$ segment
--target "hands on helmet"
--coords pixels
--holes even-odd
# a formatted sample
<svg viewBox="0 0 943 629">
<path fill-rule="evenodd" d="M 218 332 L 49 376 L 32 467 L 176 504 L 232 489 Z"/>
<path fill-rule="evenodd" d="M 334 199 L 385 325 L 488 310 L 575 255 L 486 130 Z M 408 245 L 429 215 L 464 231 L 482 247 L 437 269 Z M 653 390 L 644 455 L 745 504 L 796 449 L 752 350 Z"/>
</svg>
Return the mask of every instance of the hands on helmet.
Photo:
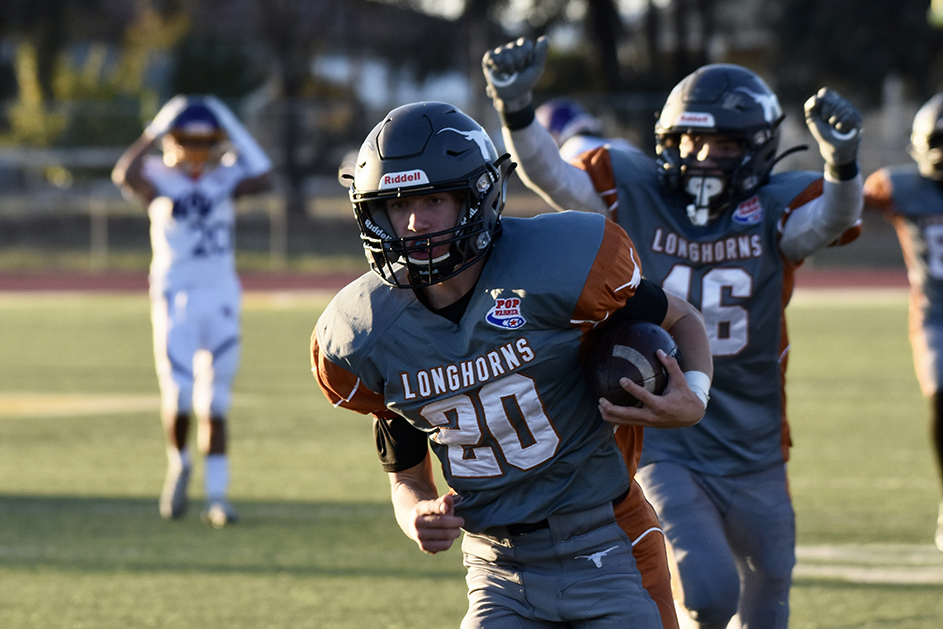
<svg viewBox="0 0 943 629">
<path fill-rule="evenodd" d="M 167 102 L 159 111 L 152 121 L 145 127 L 145 132 L 153 138 L 159 138 L 166 134 L 171 128 L 178 115 L 187 107 L 189 102 L 187 97 L 182 94 L 178 94 Z"/>
<path fill-rule="evenodd" d="M 542 36 L 535 42 L 522 38 L 486 52 L 482 60 L 483 71 L 487 82 L 487 93 L 493 100 L 497 111 L 508 113 L 518 111 L 530 105 L 532 98 L 532 91 L 543 71 L 549 45 L 546 37 Z"/>
<path fill-rule="evenodd" d="M 829 88 L 823 88 L 806 101 L 804 109 L 806 122 L 819 147 L 820 152 L 826 164 L 826 168 L 832 176 L 839 180 L 852 179 L 857 173 L 856 159 L 861 136 L 862 116 L 852 103 Z"/>
<path fill-rule="evenodd" d="M 240 157 L 246 165 L 250 174 L 254 176 L 260 176 L 272 170 L 273 166 L 271 160 L 255 139 L 226 104 L 214 95 L 205 96 L 204 102 L 217 118 L 220 124 L 237 150 Z"/>
</svg>

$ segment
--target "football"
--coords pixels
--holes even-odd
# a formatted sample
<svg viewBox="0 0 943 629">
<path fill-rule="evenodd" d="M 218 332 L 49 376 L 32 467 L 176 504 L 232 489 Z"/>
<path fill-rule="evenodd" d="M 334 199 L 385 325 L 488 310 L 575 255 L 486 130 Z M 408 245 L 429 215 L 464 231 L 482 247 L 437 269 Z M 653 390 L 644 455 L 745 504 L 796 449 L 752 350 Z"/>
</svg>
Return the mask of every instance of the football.
<svg viewBox="0 0 943 629">
<path fill-rule="evenodd" d="M 668 355 L 680 360 L 680 351 L 671 335 L 657 324 L 640 321 L 628 320 L 607 326 L 599 334 L 585 364 L 590 387 L 596 397 L 604 397 L 616 405 L 639 407 L 643 404 L 620 385 L 620 379 L 626 377 L 656 395 L 662 394 L 668 382 L 668 372 L 655 353 L 660 349 Z"/>
</svg>

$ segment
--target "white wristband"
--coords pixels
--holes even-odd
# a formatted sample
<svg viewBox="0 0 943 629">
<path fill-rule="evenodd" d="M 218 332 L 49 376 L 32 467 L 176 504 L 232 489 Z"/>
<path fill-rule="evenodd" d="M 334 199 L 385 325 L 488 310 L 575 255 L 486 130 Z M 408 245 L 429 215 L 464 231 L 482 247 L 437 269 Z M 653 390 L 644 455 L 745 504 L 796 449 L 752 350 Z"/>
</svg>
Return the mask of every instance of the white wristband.
<svg viewBox="0 0 943 629">
<path fill-rule="evenodd" d="M 683 373 L 690 389 L 695 393 L 702 402 L 706 409 L 709 398 L 709 390 L 711 383 L 710 378 L 703 372 L 691 370 Z"/>
</svg>

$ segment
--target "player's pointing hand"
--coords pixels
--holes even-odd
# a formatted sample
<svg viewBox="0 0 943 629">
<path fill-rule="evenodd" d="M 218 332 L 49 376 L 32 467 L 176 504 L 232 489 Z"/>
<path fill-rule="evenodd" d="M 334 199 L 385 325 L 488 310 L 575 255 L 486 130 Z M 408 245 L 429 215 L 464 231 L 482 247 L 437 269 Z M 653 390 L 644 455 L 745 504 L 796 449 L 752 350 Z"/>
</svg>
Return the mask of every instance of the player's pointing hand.
<svg viewBox="0 0 943 629">
<path fill-rule="evenodd" d="M 415 505 L 412 514 L 412 538 L 416 540 L 422 551 L 431 554 L 448 550 L 459 536 L 464 522 L 463 518 L 454 515 L 455 496 L 451 494 L 446 494 L 434 500 L 421 501 Z"/>
</svg>

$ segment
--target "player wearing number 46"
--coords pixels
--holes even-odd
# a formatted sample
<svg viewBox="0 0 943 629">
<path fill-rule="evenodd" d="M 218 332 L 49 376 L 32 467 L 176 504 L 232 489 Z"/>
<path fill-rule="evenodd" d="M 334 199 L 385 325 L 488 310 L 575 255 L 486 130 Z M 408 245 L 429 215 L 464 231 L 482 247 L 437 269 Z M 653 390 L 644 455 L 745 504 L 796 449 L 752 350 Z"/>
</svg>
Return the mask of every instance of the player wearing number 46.
<svg viewBox="0 0 943 629">
<path fill-rule="evenodd" d="M 911 137 L 910 153 L 916 163 L 879 169 L 867 178 L 864 188 L 865 201 L 868 208 L 881 211 L 896 228 L 911 284 L 910 317 L 909 329 L 916 372 L 922 392 L 930 400 L 931 442 L 938 471 L 943 475 L 943 94 L 936 94 L 921 107 L 914 118 Z M 943 552 L 943 502 L 940 503 L 935 540 L 937 548 Z"/>
<path fill-rule="evenodd" d="M 506 144 L 521 168 L 521 178 L 557 208 L 585 210 L 610 217 L 623 227 L 636 244 L 646 278 L 697 306 L 705 317 L 716 371 L 704 420 L 692 428 L 675 431 L 647 430 L 637 478 L 656 510 L 674 554 L 681 586 L 675 597 L 682 605 L 681 620 L 693 619 L 700 627 L 725 627 L 736 612 L 743 627 L 771 629 L 787 626 L 789 590 L 794 559 L 795 525 L 784 469 L 791 441 L 785 414 L 784 379 L 789 346 L 783 313 L 792 292 L 794 271 L 808 255 L 827 245 L 855 237 L 862 204 L 862 183 L 856 162 L 861 117 L 853 105 L 830 89 L 822 89 L 804 104 L 807 124 L 825 161 L 825 172 L 771 172 L 776 161 L 783 113 L 776 96 L 755 73 L 735 65 L 707 65 L 685 78 L 670 93 L 655 126 L 657 157 L 605 147 L 580 155 L 572 165 L 562 160 L 547 130 L 534 119 L 530 93 L 543 69 L 548 44 L 544 38 L 534 43 L 523 39 L 484 54 L 483 64 L 488 90 L 501 117 Z"/>
<path fill-rule="evenodd" d="M 136 197 L 147 206 L 153 255 L 149 274 L 155 358 L 161 397 L 161 417 L 166 437 L 168 469 L 159 504 L 161 516 L 172 520 L 182 516 L 187 506 L 187 495 L 192 463 L 188 440 L 191 416 L 197 416 L 199 449 L 205 456 L 205 521 L 218 528 L 237 519 L 227 499 L 229 480 L 226 416 L 230 406 L 232 385 L 240 358 L 241 290 L 234 259 L 235 215 L 234 199 L 240 195 L 263 191 L 271 186 L 271 161 L 227 106 L 213 96 L 201 97 L 178 95 L 168 102 L 116 164 L 111 177 L 125 194 Z M 151 154 L 160 145 L 163 155 Z"/>
<path fill-rule="evenodd" d="M 506 155 L 499 157 L 484 129 L 448 103 L 421 102 L 393 109 L 370 133 L 359 152 L 350 194 L 372 270 L 340 291 L 320 317 L 312 337 L 312 370 L 323 392 L 334 405 L 373 416 L 379 455 L 391 481 L 394 512 L 402 530 L 428 554 L 447 550 L 465 529 L 462 547 L 468 572 L 469 606 L 462 628 L 558 627 L 569 622 L 582 627 L 662 627 L 656 605 L 643 587 L 629 537 L 616 524 L 613 505 L 632 504 L 640 511 L 649 508 L 617 448 L 609 420 L 640 439 L 641 426 L 678 427 L 697 423 L 704 411 L 712 367 L 703 319 L 692 306 L 642 279 L 634 247 L 622 228 L 600 216 L 574 212 L 527 219 L 502 217 L 506 187 L 514 165 Z M 580 367 L 580 354 L 594 326 L 624 317 L 652 321 L 671 331 L 683 353 L 682 364 L 664 357 L 671 378 L 664 396 L 655 396 L 626 379 L 628 390 L 647 404 L 644 408 L 616 407 L 592 396 Z M 428 450 L 431 444 L 449 488 L 439 495 Z"/>
</svg>

